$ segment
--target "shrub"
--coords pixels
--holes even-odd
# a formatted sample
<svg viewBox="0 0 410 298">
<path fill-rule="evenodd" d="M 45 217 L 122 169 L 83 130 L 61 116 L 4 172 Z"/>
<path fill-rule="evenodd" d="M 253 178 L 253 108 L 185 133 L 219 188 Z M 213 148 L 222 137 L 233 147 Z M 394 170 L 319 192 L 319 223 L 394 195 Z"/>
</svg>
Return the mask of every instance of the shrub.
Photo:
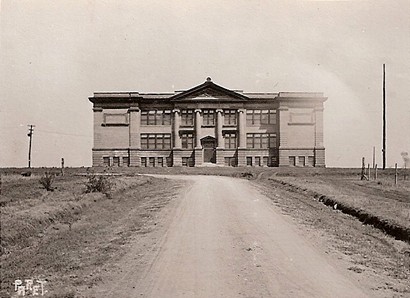
<svg viewBox="0 0 410 298">
<path fill-rule="evenodd" d="M 54 187 L 52 185 L 54 181 L 55 177 L 55 175 L 54 174 L 49 172 L 45 172 L 45 174 L 39 179 L 39 183 L 48 191 L 53 191 L 54 189 Z"/>
<path fill-rule="evenodd" d="M 88 180 L 86 183 L 86 193 L 96 192 L 100 192 L 107 195 L 108 196 L 111 190 L 112 186 L 112 184 L 110 180 L 105 176 L 92 174 L 93 175 L 89 176 Z"/>
</svg>

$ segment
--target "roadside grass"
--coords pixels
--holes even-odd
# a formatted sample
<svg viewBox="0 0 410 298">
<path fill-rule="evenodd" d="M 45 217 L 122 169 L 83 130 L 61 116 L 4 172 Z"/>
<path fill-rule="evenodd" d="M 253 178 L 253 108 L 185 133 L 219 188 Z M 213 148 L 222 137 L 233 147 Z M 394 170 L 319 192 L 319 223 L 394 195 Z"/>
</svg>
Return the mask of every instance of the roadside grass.
<svg viewBox="0 0 410 298">
<path fill-rule="evenodd" d="M 401 226 L 410 231 L 410 180 L 401 180 L 396 187 L 390 177 L 383 177 L 376 181 L 363 181 L 359 180 L 355 177 L 339 178 L 322 176 L 318 177 L 271 177 L 270 179 L 287 184 L 283 187 L 296 188 L 300 191 L 310 191 L 318 197 L 325 196 L 340 204 L 354 209 L 359 211 L 363 211 L 378 218 L 382 221 L 386 221 L 393 226 Z"/>
<path fill-rule="evenodd" d="M 143 176 L 117 176 L 109 178 L 115 182 L 110 197 L 97 193 L 85 193 L 86 177 L 70 175 L 56 177 L 54 184 L 56 188 L 53 192 L 47 192 L 38 182 L 40 175 L 35 174 L 30 177 L 23 177 L 16 175 L 2 175 L 1 214 L 1 278 L 0 297 L 10 297 L 14 292 L 14 279 L 43 279 L 47 281 L 46 288 L 48 297 L 80 297 L 82 289 L 91 287 L 100 281 L 100 272 L 110 270 L 110 264 L 124 252 L 124 246 L 133 237 L 150 232 L 154 226 L 155 213 L 176 196 L 182 183 L 174 181 Z"/>
</svg>

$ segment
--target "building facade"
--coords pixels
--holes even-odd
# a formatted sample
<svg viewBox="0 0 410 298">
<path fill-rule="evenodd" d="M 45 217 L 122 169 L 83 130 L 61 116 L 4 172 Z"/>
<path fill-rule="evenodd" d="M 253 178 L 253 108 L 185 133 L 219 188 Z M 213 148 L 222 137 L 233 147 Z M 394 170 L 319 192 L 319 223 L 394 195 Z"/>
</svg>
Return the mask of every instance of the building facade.
<svg viewBox="0 0 410 298">
<path fill-rule="evenodd" d="M 212 164 L 230 166 L 296 166 L 325 167 L 325 149 L 323 143 L 323 104 L 327 98 L 322 93 L 300 92 L 256 93 L 246 93 L 236 90 L 230 90 L 213 83 L 209 77 L 204 83 L 188 90 L 171 93 L 105 92 L 96 92 L 88 99 L 93 103 L 94 125 L 94 146 L 92 150 L 93 166 L 169 167 L 174 166 L 199 166 Z"/>
</svg>

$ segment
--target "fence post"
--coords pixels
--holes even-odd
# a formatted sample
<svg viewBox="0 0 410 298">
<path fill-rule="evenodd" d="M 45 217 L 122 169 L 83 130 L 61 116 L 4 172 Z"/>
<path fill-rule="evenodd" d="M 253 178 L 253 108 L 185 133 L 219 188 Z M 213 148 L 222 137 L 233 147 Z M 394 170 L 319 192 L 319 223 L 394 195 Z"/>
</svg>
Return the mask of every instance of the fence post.
<svg viewBox="0 0 410 298">
<path fill-rule="evenodd" d="M 365 159 L 366 158 L 362 157 L 362 161 L 361 174 L 361 180 L 362 180 L 366 179 L 365 170 Z"/>
<path fill-rule="evenodd" d="M 64 175 L 64 158 L 61 158 L 61 173 L 63 177 Z"/>
<path fill-rule="evenodd" d="M 397 163 L 395 163 L 395 185 L 397 185 L 398 181 L 398 176 Z"/>
<path fill-rule="evenodd" d="M 378 170 L 377 163 L 375 166 L 375 180 L 377 180 L 378 176 L 377 178 Z"/>
</svg>

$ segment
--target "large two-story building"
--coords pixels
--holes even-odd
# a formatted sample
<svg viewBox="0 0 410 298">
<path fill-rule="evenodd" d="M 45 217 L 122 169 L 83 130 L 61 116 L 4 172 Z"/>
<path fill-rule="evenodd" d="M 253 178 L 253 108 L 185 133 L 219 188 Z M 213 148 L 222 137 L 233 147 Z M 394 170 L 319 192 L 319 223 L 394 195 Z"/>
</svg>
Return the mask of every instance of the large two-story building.
<svg viewBox="0 0 410 298">
<path fill-rule="evenodd" d="M 256 93 L 247 93 L 237 90 L 229 90 L 214 83 L 208 78 L 204 83 L 188 90 L 166 93 L 112 92 L 96 92 L 88 99 L 93 103 L 94 121 L 94 146 L 92 150 L 93 166 L 116 166 L 120 167 L 133 166 L 153 167 L 217 165 L 234 166 L 296 166 L 325 167 L 325 149 L 323 143 L 323 103 L 327 99 L 322 93 L 300 92 Z"/>
</svg>

